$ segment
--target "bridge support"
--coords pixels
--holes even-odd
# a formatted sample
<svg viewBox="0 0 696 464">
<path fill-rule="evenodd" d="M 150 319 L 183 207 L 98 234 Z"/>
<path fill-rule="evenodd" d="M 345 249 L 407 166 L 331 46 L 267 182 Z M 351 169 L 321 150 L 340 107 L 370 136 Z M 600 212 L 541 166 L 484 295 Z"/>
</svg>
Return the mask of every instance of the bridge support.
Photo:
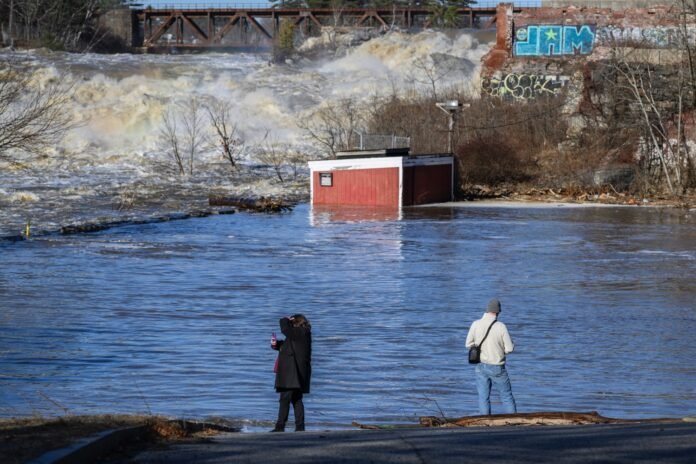
<svg viewBox="0 0 696 464">
<path fill-rule="evenodd" d="M 147 48 L 175 46 L 194 48 L 242 46 L 248 45 L 251 33 L 256 35 L 262 41 L 269 44 L 279 33 L 281 20 L 291 20 L 308 34 L 320 31 L 323 26 L 370 27 L 379 26 L 385 28 L 395 25 L 407 29 L 428 27 L 428 18 L 431 13 L 427 7 L 373 8 L 336 9 L 327 8 L 298 8 L 206 9 L 155 9 L 151 8 L 135 11 L 136 29 L 142 30 L 143 46 Z M 462 25 L 470 27 L 481 17 L 494 18 L 496 13 L 495 7 L 461 8 L 456 11 Z"/>
</svg>

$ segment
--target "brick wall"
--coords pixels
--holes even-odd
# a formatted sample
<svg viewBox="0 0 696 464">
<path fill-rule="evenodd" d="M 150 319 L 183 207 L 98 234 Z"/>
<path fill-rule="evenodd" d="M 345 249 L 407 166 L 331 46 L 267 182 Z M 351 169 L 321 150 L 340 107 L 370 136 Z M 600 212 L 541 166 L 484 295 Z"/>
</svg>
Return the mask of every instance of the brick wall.
<svg viewBox="0 0 696 464">
<path fill-rule="evenodd" d="M 679 62 L 680 56 L 676 49 L 682 43 L 683 31 L 677 11 L 667 6 L 614 10 L 610 8 L 586 8 L 574 7 L 529 9 L 513 14 L 511 4 L 499 4 L 496 17 L 497 34 L 495 47 L 483 58 L 482 79 L 482 92 L 494 96 L 523 99 L 559 92 L 565 88 L 578 103 L 586 85 L 588 64 L 607 59 L 614 47 L 635 50 L 632 55 L 638 60 L 661 66 L 673 65 Z M 690 43 L 696 44 L 696 17 L 687 17 Z"/>
</svg>

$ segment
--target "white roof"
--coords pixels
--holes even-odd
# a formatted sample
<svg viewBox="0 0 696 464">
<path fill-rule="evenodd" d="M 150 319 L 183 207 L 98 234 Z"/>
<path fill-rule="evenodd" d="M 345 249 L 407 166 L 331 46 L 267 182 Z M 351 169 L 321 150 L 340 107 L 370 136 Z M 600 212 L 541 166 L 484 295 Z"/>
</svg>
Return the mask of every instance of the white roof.
<svg viewBox="0 0 696 464">
<path fill-rule="evenodd" d="M 354 169 L 370 169 L 400 167 L 406 167 L 432 165 L 453 164 L 453 157 L 448 155 L 429 155 L 425 156 L 407 157 L 396 156 L 363 158 L 339 159 L 313 161 L 307 162 L 311 171 L 351 170 Z"/>
</svg>

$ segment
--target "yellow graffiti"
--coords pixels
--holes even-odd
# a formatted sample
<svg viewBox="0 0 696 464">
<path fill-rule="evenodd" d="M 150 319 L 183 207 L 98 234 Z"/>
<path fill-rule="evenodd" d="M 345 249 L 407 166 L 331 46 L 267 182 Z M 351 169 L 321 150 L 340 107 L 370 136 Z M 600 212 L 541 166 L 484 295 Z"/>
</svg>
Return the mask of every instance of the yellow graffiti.
<svg viewBox="0 0 696 464">
<path fill-rule="evenodd" d="M 510 73 L 500 78 L 494 77 L 484 79 L 482 83 L 482 92 L 488 95 L 497 97 L 524 100 L 546 95 L 557 95 L 567 80 L 561 79 L 557 76 L 542 76 L 538 75 Z"/>
</svg>

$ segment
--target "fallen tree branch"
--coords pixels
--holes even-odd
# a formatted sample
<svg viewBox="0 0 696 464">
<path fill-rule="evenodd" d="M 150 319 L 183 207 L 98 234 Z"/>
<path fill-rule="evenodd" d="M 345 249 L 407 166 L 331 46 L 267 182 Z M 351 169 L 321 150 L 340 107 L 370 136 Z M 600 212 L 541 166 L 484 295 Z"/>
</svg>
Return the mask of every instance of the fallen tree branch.
<svg viewBox="0 0 696 464">
<path fill-rule="evenodd" d="M 209 195 L 209 206 L 231 206 L 243 210 L 248 210 L 260 212 L 280 212 L 292 210 L 294 205 L 291 203 L 281 199 L 265 198 L 266 197 L 254 198 L 232 197 L 216 195 Z"/>
<path fill-rule="evenodd" d="M 506 426 L 533 425 L 576 425 L 601 424 L 646 423 L 660 423 L 673 422 L 674 419 L 663 418 L 659 419 L 618 419 L 605 417 L 594 411 L 592 412 L 540 412 L 482 416 L 472 416 L 444 419 L 434 416 L 424 416 L 419 419 L 420 425 L 426 427 L 447 427 Z"/>
</svg>

